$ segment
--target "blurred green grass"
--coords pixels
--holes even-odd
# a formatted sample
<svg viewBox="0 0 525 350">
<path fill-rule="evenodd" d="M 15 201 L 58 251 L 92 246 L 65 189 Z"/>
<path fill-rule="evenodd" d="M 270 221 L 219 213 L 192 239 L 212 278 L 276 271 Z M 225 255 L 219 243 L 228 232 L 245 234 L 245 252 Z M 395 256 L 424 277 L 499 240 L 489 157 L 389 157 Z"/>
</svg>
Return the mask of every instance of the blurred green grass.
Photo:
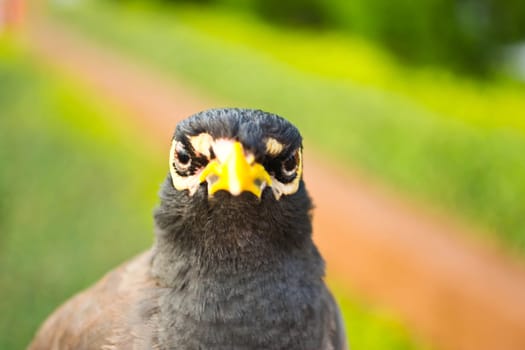
<svg viewBox="0 0 525 350">
<path fill-rule="evenodd" d="M 75 292 L 101 277 L 105 271 L 148 246 L 152 242 L 151 215 L 159 182 L 165 174 L 157 158 L 151 158 L 122 126 L 111 125 L 106 119 L 106 112 L 95 99 L 81 92 L 77 86 L 66 78 L 56 78 L 54 73 L 36 67 L 29 58 L 21 56 L 12 45 L 0 41 L 0 104 L 3 108 L 0 123 L 0 233 L 0 349 L 22 349 L 29 341 L 36 328 L 57 305 Z"/>
<path fill-rule="evenodd" d="M 443 70 L 404 67 L 378 48 L 358 39 L 332 32 L 313 32 L 294 30 L 278 31 L 243 13 L 227 13 L 215 8 L 148 5 L 143 3 L 128 2 L 119 6 L 90 1 L 56 11 L 60 19 L 87 33 L 104 44 L 115 47 L 176 77 L 181 77 L 214 95 L 243 105 L 265 109 L 284 115 L 298 125 L 309 145 L 313 145 L 329 159 L 347 165 L 358 166 L 389 183 L 481 225 L 496 233 L 495 237 L 512 249 L 522 253 L 525 249 L 525 226 L 521 223 L 525 205 L 525 159 L 522 155 L 525 151 L 525 86 L 503 79 L 482 82 L 455 76 Z"/>
<path fill-rule="evenodd" d="M 151 212 L 156 202 L 157 188 L 167 172 L 164 157 L 153 152 L 138 130 L 123 122 L 125 115 L 65 75 L 42 65 L 12 42 L 0 39 L 0 103 L 2 110 L 0 127 L 0 278 L 0 349 L 22 349 L 30 340 L 36 329 L 46 316 L 68 297 L 99 279 L 109 269 L 150 246 L 153 238 Z M 384 311 L 366 306 L 338 287 L 335 293 L 341 305 L 354 349 L 389 349 L 400 350 L 421 349 L 411 339 L 406 328 Z"/>
</svg>

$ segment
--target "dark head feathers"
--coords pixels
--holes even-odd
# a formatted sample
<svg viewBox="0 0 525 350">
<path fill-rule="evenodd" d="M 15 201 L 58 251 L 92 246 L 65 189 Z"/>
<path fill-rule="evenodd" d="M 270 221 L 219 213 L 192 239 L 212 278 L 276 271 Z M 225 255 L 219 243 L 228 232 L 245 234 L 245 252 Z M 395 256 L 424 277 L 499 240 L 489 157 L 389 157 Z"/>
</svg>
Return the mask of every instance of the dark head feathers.
<svg viewBox="0 0 525 350">
<path fill-rule="evenodd" d="M 245 148 L 253 152 L 257 158 L 263 154 L 265 147 L 264 142 L 269 138 L 273 138 L 286 146 L 285 149 L 294 150 L 302 145 L 302 138 L 297 128 L 289 122 L 278 115 L 254 109 L 224 108 L 219 109 L 211 109 L 197 113 L 179 123 L 174 134 L 174 138 L 178 140 L 183 140 L 188 136 L 194 136 L 205 132 L 210 134 L 214 139 L 225 138 L 235 139 L 241 142 Z"/>
</svg>

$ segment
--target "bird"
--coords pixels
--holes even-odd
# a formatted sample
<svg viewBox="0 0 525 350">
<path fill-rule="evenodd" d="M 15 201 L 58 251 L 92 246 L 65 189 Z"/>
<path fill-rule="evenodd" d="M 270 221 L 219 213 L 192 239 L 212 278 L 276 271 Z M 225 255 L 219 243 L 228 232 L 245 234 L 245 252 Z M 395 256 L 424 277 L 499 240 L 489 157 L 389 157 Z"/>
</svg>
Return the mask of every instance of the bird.
<svg viewBox="0 0 525 350">
<path fill-rule="evenodd" d="M 307 192 L 303 178 L 302 136 L 296 127 L 281 116 L 256 109 L 216 108 L 197 113 L 178 123 L 171 141 L 168 174 L 159 191 L 160 202 L 154 212 L 155 241 L 150 249 L 111 271 L 91 287 L 73 297 L 51 314 L 39 329 L 29 346 L 28 350 L 71 349 L 79 350 L 156 349 L 194 350 L 199 349 L 240 349 L 341 350 L 348 348 L 339 307 L 325 283 L 325 263 L 312 238 L 312 200 Z"/>
</svg>

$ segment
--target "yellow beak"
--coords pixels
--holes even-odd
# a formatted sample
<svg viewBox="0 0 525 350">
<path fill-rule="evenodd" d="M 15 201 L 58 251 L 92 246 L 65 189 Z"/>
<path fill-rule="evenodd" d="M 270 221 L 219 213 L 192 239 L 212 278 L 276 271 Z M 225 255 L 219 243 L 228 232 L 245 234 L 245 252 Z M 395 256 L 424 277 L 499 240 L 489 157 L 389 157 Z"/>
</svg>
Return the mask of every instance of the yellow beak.
<svg viewBox="0 0 525 350">
<path fill-rule="evenodd" d="M 216 158 L 208 163 L 202 172 L 199 177 L 200 182 L 208 181 L 208 192 L 209 196 L 220 190 L 225 190 L 236 196 L 245 191 L 252 193 L 260 199 L 264 187 L 271 184 L 271 179 L 269 174 L 261 164 L 254 162 L 253 157 L 249 156 L 245 156 L 243 148 L 240 142 L 233 142 L 228 145 L 228 149 L 222 158 L 222 162 Z"/>
</svg>

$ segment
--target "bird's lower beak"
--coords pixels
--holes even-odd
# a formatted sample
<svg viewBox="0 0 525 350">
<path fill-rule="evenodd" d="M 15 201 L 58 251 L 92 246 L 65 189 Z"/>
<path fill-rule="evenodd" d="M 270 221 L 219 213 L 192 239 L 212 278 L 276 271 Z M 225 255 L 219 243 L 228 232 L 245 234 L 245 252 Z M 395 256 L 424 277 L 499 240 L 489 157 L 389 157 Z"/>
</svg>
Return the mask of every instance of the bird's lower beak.
<svg viewBox="0 0 525 350">
<path fill-rule="evenodd" d="M 209 162 L 200 175 L 199 180 L 202 182 L 207 181 L 208 185 L 208 195 L 212 197 L 214 193 L 221 190 L 225 190 L 236 196 L 244 192 L 251 192 L 260 199 L 262 192 L 267 185 L 271 186 L 271 179 L 269 174 L 261 164 L 255 162 L 252 155 L 246 156 L 241 143 L 236 141 L 228 143 L 222 157 L 218 157 Z"/>
</svg>

